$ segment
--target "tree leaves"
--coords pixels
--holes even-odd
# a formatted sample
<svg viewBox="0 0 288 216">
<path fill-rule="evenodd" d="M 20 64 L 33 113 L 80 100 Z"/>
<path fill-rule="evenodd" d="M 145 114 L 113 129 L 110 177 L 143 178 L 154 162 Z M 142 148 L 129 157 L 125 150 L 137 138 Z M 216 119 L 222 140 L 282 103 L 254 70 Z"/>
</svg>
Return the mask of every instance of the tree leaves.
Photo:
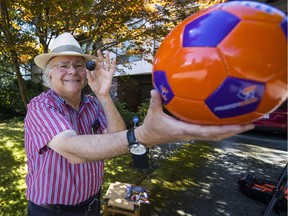
<svg viewBox="0 0 288 216">
<path fill-rule="evenodd" d="M 83 0 L 79 1 L 69 0 L 64 1 L 60 0 L 47 0 L 43 1 L 21 0 L 0 0 L 0 38 L 1 42 L 0 47 L 0 59 L 5 59 L 6 64 L 12 64 L 19 80 L 19 84 L 22 85 L 20 67 L 26 68 L 30 68 L 34 65 L 33 58 L 38 54 L 49 51 L 49 46 L 55 37 L 66 31 L 72 33 L 82 45 L 83 48 L 86 53 L 94 54 L 98 49 L 105 50 L 110 50 L 116 54 L 135 55 L 141 54 L 150 61 L 152 61 L 155 51 L 159 44 L 172 28 L 188 16 L 198 10 L 197 2 L 182 0 L 164 0 L 162 1 L 150 0 Z M 223 0 L 201 0 L 207 5 L 209 5 Z M 20 85 L 19 87 L 23 94 L 21 98 L 26 98 L 25 91 Z M 0 75 L 6 73 L 5 70 L 0 70 Z M 121 51 L 117 48 L 121 43 Z M 27 101 L 23 103 L 26 105 Z"/>
</svg>

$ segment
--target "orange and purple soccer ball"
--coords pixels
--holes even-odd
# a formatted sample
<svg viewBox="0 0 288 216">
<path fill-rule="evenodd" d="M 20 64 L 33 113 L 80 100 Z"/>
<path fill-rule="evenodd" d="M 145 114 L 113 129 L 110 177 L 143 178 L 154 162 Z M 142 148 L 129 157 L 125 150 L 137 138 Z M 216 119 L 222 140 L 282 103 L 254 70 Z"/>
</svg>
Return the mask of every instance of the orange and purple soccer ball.
<svg viewBox="0 0 288 216">
<path fill-rule="evenodd" d="M 192 15 L 179 24 L 169 33 L 161 44 L 156 54 L 153 65 L 153 85 L 160 92 L 164 106 L 175 117 L 187 122 L 208 125 L 241 124 L 252 122 L 273 111 L 287 99 L 287 18 L 283 12 L 265 4 L 247 1 L 233 1 L 217 5 Z"/>
</svg>

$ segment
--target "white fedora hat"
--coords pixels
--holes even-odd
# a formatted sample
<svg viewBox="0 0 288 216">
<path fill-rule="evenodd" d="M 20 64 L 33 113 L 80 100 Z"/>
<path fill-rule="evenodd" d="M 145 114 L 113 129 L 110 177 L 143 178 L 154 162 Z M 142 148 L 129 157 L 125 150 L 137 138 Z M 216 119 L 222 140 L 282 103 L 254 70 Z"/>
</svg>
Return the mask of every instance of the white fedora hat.
<svg viewBox="0 0 288 216">
<path fill-rule="evenodd" d="M 66 32 L 57 37 L 53 42 L 51 46 L 51 49 L 49 53 L 40 54 L 34 58 L 36 65 L 43 69 L 44 69 L 51 58 L 58 56 L 80 56 L 84 57 L 86 61 L 94 59 L 95 59 L 96 61 L 97 57 L 92 55 L 83 54 L 83 50 L 81 49 L 80 45 L 76 40 L 70 33 Z"/>
</svg>

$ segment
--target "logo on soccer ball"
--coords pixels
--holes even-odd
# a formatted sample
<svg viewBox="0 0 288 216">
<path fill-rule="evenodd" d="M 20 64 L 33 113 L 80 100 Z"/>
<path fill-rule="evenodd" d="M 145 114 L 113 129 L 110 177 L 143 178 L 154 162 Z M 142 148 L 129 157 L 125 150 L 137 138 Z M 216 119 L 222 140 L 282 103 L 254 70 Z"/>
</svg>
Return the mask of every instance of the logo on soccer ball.
<svg viewBox="0 0 288 216">
<path fill-rule="evenodd" d="M 221 118 L 225 118 L 232 117 L 249 113 L 256 110 L 264 94 L 265 84 L 263 83 L 247 80 L 240 79 L 231 77 L 228 77 L 220 87 L 212 94 L 208 97 L 206 101 L 205 101 L 209 108 L 217 117 Z"/>
<path fill-rule="evenodd" d="M 154 85 L 159 92 L 160 92 L 162 99 L 163 103 L 166 104 L 167 104 L 173 99 L 174 95 L 172 90 L 169 85 L 165 72 L 161 71 L 156 71 L 158 72 L 154 72 Z"/>
</svg>

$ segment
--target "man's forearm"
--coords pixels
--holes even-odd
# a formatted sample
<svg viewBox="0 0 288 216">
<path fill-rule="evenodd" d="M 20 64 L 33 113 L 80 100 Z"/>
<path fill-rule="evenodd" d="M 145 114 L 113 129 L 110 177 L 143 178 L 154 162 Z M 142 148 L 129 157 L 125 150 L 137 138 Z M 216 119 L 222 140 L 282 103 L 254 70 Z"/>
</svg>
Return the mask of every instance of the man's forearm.
<svg viewBox="0 0 288 216">
<path fill-rule="evenodd" d="M 61 133 L 56 136 L 49 142 L 48 146 L 53 150 L 60 154 L 66 158 L 72 163 L 83 163 L 85 162 L 102 160 L 111 158 L 128 153 L 128 142 L 126 136 L 126 131 L 117 132 L 117 133 L 93 135 L 77 135 L 75 131 L 71 130 L 69 131 L 65 131 Z"/>
<path fill-rule="evenodd" d="M 112 133 L 125 130 L 126 128 L 125 122 L 120 114 L 112 100 L 113 99 L 109 96 L 104 97 L 98 96 L 98 99 L 102 106 L 104 111 L 107 123 L 107 131 L 108 133 Z"/>
</svg>

